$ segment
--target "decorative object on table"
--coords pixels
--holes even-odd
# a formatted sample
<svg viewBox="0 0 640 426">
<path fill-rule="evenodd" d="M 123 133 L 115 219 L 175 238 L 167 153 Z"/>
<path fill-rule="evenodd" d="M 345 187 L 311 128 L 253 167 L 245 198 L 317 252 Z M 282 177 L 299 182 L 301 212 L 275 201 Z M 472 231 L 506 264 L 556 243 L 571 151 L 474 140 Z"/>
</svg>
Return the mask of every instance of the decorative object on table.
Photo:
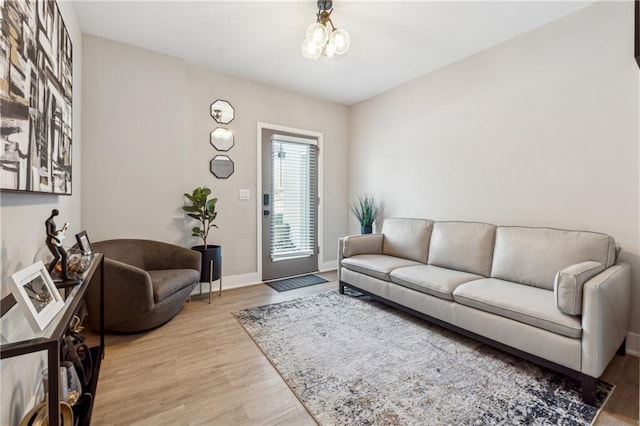
<svg viewBox="0 0 640 426">
<path fill-rule="evenodd" d="M 217 198 L 209 198 L 211 191 L 207 186 L 195 188 L 191 194 L 185 192 L 184 196 L 190 203 L 185 205 L 184 204 L 183 209 L 188 216 L 197 221 L 199 225 L 192 228 L 192 236 L 202 239 L 203 245 L 192 246 L 192 249 L 201 253 L 201 272 L 200 283 L 205 282 L 209 282 L 210 286 L 209 291 L 209 296 L 211 293 L 211 286 L 213 281 L 220 280 L 219 294 L 221 294 L 221 246 L 217 245 L 208 245 L 207 240 L 211 227 L 219 228 L 214 222 L 217 216 L 216 208 Z"/>
<path fill-rule="evenodd" d="M 68 256 L 67 252 L 61 243 L 65 238 L 65 233 L 70 223 L 65 223 L 61 229 L 57 229 L 54 219 L 59 213 L 58 209 L 53 209 L 51 215 L 45 220 L 46 236 L 46 244 L 53 256 L 53 260 L 49 263 L 48 268 L 49 273 L 53 272 L 59 263 L 61 268 L 60 275 L 60 280 L 57 280 L 59 285 L 68 286 L 72 286 L 78 284 L 79 280 L 71 277 L 69 273 Z"/>
<path fill-rule="evenodd" d="M 582 402 L 580 382 L 419 319 L 367 297 L 340 297 L 336 292 L 326 292 L 303 298 L 244 310 L 233 314 L 276 369 L 283 379 L 319 424 L 331 425 L 348 424 L 552 424 L 590 425 L 614 387 L 598 380 L 596 403 L 592 406 Z"/>
<path fill-rule="evenodd" d="M 228 128 L 218 127 L 210 134 L 210 143 L 216 150 L 225 152 L 230 150 L 234 145 L 234 135 L 232 131 Z"/>
<path fill-rule="evenodd" d="M 301 49 L 304 57 L 309 59 L 316 60 L 322 55 L 332 58 L 335 55 L 343 55 L 348 51 L 350 44 L 350 36 L 347 31 L 335 27 L 331 19 L 331 15 L 333 11 L 333 2 L 329 0 L 318 0 L 317 3 L 318 12 L 316 14 L 316 22 L 312 24 L 307 28 Z"/>
<path fill-rule="evenodd" d="M 42 262 L 38 261 L 32 265 L 12 275 L 12 292 L 14 297 L 34 331 L 38 332 L 42 331 L 63 307 L 64 302 L 49 273 Z"/>
<path fill-rule="evenodd" d="M 211 104 L 211 115 L 217 123 L 222 124 L 228 124 L 234 119 L 235 115 L 234 109 L 228 101 L 219 99 Z"/>
<path fill-rule="evenodd" d="M 234 172 L 234 163 L 229 156 L 225 155 L 217 155 L 210 161 L 210 169 L 211 173 L 215 176 L 220 179 L 226 179 L 230 177 Z"/>
<path fill-rule="evenodd" d="M 361 234 L 371 234 L 372 232 L 373 225 L 380 212 L 381 205 L 379 205 L 374 196 L 370 194 L 359 194 L 353 204 L 348 205 L 350 210 L 360 223 L 361 227 Z"/>
<path fill-rule="evenodd" d="M 79 248 L 85 253 L 91 255 L 93 252 L 93 248 L 92 250 L 91 244 L 86 231 L 83 231 L 75 235 L 76 240 Z"/>
<path fill-rule="evenodd" d="M 0 151 L 0 190 L 68 195 L 72 195 L 72 101 L 73 69 L 72 43 L 56 1 L 37 0 L 33 1 L 0 1 L 0 20 L 4 29 L 0 34 L 0 42 L 6 55 L 6 66 L 0 67 L 0 99 L 2 136 Z"/>
</svg>

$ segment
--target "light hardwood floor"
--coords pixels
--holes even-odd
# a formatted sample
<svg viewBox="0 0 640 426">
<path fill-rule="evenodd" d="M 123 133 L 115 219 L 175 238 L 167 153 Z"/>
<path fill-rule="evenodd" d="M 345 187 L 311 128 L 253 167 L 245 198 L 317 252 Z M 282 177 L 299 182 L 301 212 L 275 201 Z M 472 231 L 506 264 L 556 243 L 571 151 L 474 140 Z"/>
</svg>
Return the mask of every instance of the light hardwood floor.
<svg viewBox="0 0 640 426">
<path fill-rule="evenodd" d="M 106 335 L 106 356 L 103 361 L 97 392 L 92 425 L 218 425 L 237 424 L 260 425 L 312 425 L 316 424 L 282 379 L 230 313 L 250 307 L 283 301 L 337 288 L 336 273 L 322 274 L 332 281 L 325 284 L 279 293 L 264 284 L 226 291 L 209 305 L 205 299 L 192 301 L 169 323 L 153 331 L 135 335 Z M 618 386 L 595 424 L 601 425 L 638 424 L 638 358 L 617 356 L 605 374 L 604 379 Z"/>
</svg>

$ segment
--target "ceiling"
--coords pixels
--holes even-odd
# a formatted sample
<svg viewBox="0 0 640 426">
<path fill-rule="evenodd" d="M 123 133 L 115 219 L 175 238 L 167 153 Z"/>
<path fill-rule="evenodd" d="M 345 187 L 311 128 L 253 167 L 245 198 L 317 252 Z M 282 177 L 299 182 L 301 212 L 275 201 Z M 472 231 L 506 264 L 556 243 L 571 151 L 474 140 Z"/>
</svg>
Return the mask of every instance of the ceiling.
<svg viewBox="0 0 640 426">
<path fill-rule="evenodd" d="M 351 35 L 351 48 L 347 54 L 337 59 L 322 57 L 316 61 L 303 58 L 300 49 L 306 27 L 315 21 L 316 1 L 105 1 L 75 1 L 75 9 L 83 32 L 182 58 L 188 62 L 208 69 L 342 104 L 351 105 L 560 18 L 589 5 L 593 1 L 374 1 L 334 0 L 333 22 L 337 27 L 346 29 Z"/>
</svg>

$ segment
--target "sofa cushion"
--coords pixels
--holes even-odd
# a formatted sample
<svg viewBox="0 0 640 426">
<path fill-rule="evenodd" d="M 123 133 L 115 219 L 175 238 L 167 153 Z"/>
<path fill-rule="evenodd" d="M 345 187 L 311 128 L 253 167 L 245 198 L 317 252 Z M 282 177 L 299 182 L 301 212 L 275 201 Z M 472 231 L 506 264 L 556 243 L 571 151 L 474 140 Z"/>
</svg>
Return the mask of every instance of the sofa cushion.
<svg viewBox="0 0 640 426">
<path fill-rule="evenodd" d="M 168 297 L 189 286 L 199 281 L 200 274 L 197 270 L 189 269 L 169 269 L 167 270 L 153 270 L 147 271 L 151 278 L 154 299 L 155 303 L 159 303 Z"/>
<path fill-rule="evenodd" d="M 428 257 L 429 245 L 433 223 L 432 221 L 423 219 L 413 219 L 391 218 L 385 220 L 383 225 L 382 232 L 384 235 L 383 250 L 383 254 L 391 256 L 413 260 L 426 264 Z"/>
<path fill-rule="evenodd" d="M 419 265 L 418 262 L 396 257 L 384 255 L 378 255 L 366 254 L 364 255 L 358 255 L 343 259 L 342 262 L 342 266 L 353 271 L 362 273 L 386 281 L 390 281 L 389 273 L 398 268 L 410 266 Z"/>
<path fill-rule="evenodd" d="M 615 242 L 613 238 L 604 234 L 582 231 L 570 231 L 545 228 L 510 227 L 497 227 L 491 277 L 552 290 L 555 276 L 559 271 L 571 265 L 587 261 L 597 261 L 609 268 L 615 262 Z"/>
<path fill-rule="evenodd" d="M 393 270 L 390 274 L 391 281 L 399 285 L 427 294 L 444 299 L 453 300 L 452 292 L 460 284 L 470 281 L 483 278 L 482 276 L 431 265 L 419 265 L 400 268 Z"/>
<path fill-rule="evenodd" d="M 453 292 L 454 299 L 457 303 L 491 313 L 572 338 L 580 338 L 582 333 L 582 325 L 579 317 L 567 315 L 557 310 L 554 297 L 554 292 L 539 288 L 491 278 L 487 278 L 466 283 L 459 286 Z"/>
<path fill-rule="evenodd" d="M 554 282 L 554 291 L 557 309 L 569 315 L 579 315 L 582 313 L 583 287 L 584 283 L 604 270 L 604 264 L 597 262 L 589 261 L 578 264 L 572 265 L 560 271 L 556 276 Z"/>
<path fill-rule="evenodd" d="M 491 269 L 496 226 L 484 223 L 464 222 L 434 222 L 430 243 L 428 264 L 489 277 Z"/>
</svg>

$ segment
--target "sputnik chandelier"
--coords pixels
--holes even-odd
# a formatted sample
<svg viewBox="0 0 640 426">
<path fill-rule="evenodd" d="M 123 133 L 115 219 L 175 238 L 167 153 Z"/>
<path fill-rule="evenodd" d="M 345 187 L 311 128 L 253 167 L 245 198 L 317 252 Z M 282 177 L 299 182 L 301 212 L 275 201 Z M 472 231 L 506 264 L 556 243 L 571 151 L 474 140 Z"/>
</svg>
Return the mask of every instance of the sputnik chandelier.
<svg viewBox="0 0 640 426">
<path fill-rule="evenodd" d="M 318 0 L 317 5 L 318 9 L 316 22 L 312 24 L 307 28 L 305 38 L 302 44 L 302 53 L 305 58 L 316 60 L 322 55 L 329 57 L 336 55 L 342 55 L 348 51 L 350 44 L 350 37 L 347 31 L 335 27 L 331 19 L 331 15 L 333 11 L 332 1 Z"/>
</svg>

